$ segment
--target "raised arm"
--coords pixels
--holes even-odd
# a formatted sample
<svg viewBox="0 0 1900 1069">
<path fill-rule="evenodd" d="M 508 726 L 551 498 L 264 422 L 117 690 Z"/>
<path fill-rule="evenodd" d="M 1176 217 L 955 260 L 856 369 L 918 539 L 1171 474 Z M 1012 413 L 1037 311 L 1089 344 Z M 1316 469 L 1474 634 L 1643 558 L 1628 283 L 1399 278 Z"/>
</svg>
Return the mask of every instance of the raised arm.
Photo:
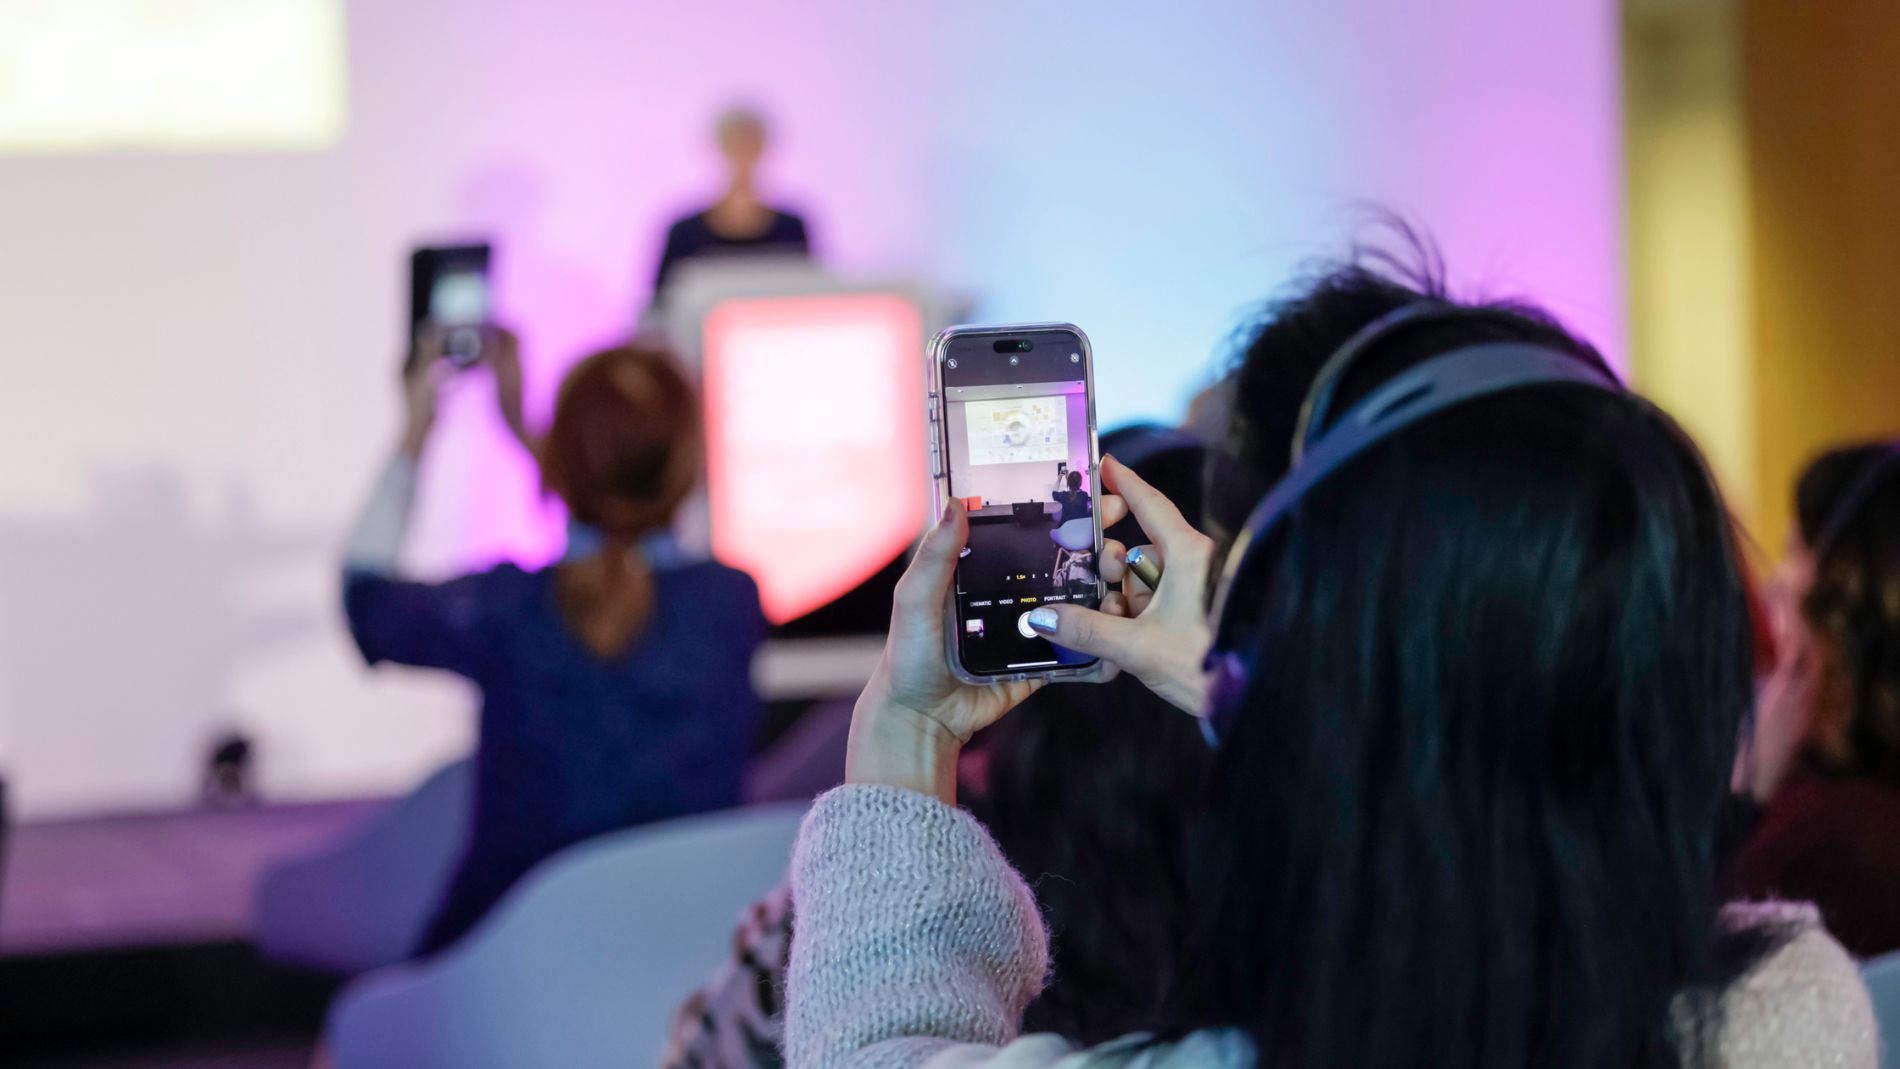
<svg viewBox="0 0 1900 1069">
<path fill-rule="evenodd" d="M 983 829 L 955 804 L 955 764 L 960 747 L 974 731 L 998 719 L 1035 688 L 1023 682 L 976 688 L 951 677 L 942 653 L 942 609 L 968 529 L 961 505 L 952 501 L 899 583 L 885 655 L 855 709 L 847 758 L 847 784 L 819 799 L 802 830 L 792 866 L 798 930 L 792 946 L 786 1042 L 789 1069 L 915 1069 L 928 1065 L 984 1065 L 1016 1034 L 1024 1008 L 1040 989 L 1047 965 L 1046 935 L 1031 894 Z M 1046 1064 L 1013 1058 L 1006 1065 Z"/>
<path fill-rule="evenodd" d="M 384 466 L 348 537 L 343 554 L 343 605 L 351 634 L 366 662 L 373 664 L 386 660 L 416 666 L 445 668 L 468 676 L 477 672 L 482 646 L 478 636 L 485 614 L 487 575 L 473 575 L 436 585 L 403 579 L 401 563 L 417 487 L 419 461 L 434 424 L 441 362 L 433 358 L 432 342 L 425 340 L 420 357 L 404 375 L 405 423 L 395 451 Z"/>
<path fill-rule="evenodd" d="M 432 336 L 425 336 L 418 357 L 404 373 L 404 427 L 396 449 L 384 466 L 353 527 L 344 550 L 345 576 L 360 574 L 394 577 L 400 574 L 400 562 L 413 509 L 420 459 L 435 422 L 439 370 Z"/>
<path fill-rule="evenodd" d="M 806 822 L 794 860 L 793 880 L 798 930 L 792 945 L 786 1041 L 788 1069 L 913 1069 L 941 1057 L 966 1065 L 991 1065 L 998 1048 L 1015 1038 L 1025 1007 L 1041 990 L 1048 960 L 1045 930 L 1030 891 L 970 814 L 921 793 L 900 787 L 852 784 L 821 797 Z M 1044 1038 L 1038 1043 L 1059 1057 L 1068 1047 Z M 1016 1064 L 1048 1064 L 1054 1057 Z"/>
</svg>

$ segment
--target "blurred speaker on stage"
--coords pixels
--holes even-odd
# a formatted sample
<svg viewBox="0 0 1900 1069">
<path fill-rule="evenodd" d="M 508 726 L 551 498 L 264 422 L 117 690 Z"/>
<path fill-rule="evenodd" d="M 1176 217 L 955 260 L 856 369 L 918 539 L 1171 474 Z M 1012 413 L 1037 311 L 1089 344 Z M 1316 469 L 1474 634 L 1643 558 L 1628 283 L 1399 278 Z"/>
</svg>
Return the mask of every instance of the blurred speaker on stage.
<svg viewBox="0 0 1900 1069">
<path fill-rule="evenodd" d="M 719 198 L 711 206 L 680 218 L 670 226 L 654 282 L 654 304 L 662 303 L 674 269 L 683 261 L 708 256 L 772 256 L 809 257 L 810 247 L 805 220 L 797 214 L 768 204 L 757 189 L 757 172 L 769 143 L 769 127 L 761 112 L 746 106 L 734 106 L 720 115 L 715 128 L 717 146 L 728 163 L 729 183 Z"/>
</svg>

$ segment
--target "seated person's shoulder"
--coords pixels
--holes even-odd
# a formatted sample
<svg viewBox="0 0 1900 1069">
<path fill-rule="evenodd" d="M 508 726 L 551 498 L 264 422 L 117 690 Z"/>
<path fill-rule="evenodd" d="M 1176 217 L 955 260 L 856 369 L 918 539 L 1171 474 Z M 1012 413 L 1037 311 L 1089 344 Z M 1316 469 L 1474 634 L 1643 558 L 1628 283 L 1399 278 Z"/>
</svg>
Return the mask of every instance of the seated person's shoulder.
<svg viewBox="0 0 1900 1069">
<path fill-rule="evenodd" d="M 714 560 L 703 560 L 678 569 L 678 573 L 688 587 L 694 590 L 697 596 L 713 599 L 717 605 L 758 611 L 759 593 L 756 581 L 746 572 Z"/>
<path fill-rule="evenodd" d="M 692 211 L 676 217 L 668 227 L 667 236 L 669 242 L 697 238 L 708 233 L 708 229 L 703 211 Z"/>
<path fill-rule="evenodd" d="M 528 569 L 512 562 L 502 562 L 486 570 L 468 575 L 455 582 L 464 586 L 469 600 L 479 603 L 488 613 L 508 618 L 532 611 L 545 604 L 547 586 L 552 580 L 552 568 Z"/>
<path fill-rule="evenodd" d="M 1723 995 L 1720 1064 L 1739 1067 L 1764 1067 L 1826 1065 L 1874 1067 L 1877 1063 L 1877 1036 L 1870 998 L 1855 962 L 1822 925 L 1816 908 L 1803 902 L 1735 903 L 1722 910 L 1722 927 L 1731 934 L 1757 936 L 1766 944 L 1761 956 Z"/>
<path fill-rule="evenodd" d="M 526 569 L 516 563 L 503 561 L 482 572 L 476 573 L 469 578 L 476 580 L 485 588 L 503 596 L 526 596 L 544 586 L 551 578 L 551 568 Z"/>
<path fill-rule="evenodd" d="M 756 591 L 757 585 L 752 576 L 745 571 L 716 560 L 703 560 L 690 566 L 690 570 L 697 576 L 701 582 L 726 588 Z"/>
</svg>

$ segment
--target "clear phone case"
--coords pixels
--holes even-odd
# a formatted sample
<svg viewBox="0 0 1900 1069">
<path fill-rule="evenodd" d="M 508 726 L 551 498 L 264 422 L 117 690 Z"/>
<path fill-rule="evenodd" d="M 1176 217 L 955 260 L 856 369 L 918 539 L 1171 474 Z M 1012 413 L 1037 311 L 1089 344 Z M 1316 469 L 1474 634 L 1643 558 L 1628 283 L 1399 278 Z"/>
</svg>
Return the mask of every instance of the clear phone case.
<svg viewBox="0 0 1900 1069">
<path fill-rule="evenodd" d="M 1087 335 L 1072 323 L 1049 323 L 962 325 L 947 327 L 932 338 L 926 349 L 927 417 L 925 424 L 929 438 L 930 473 L 934 511 L 928 521 L 933 526 L 951 500 L 949 456 L 945 410 L 943 365 L 950 341 L 972 337 L 1014 335 L 1042 331 L 1066 331 L 1078 338 L 1085 367 L 1087 419 L 1088 476 L 1091 487 L 1099 487 L 1100 458 L 1092 348 Z M 1061 666 L 991 675 L 974 675 L 963 666 L 958 647 L 960 634 L 954 592 L 944 603 L 945 658 L 953 675 L 967 684 L 980 685 L 1031 679 L 1098 682 L 1105 674 L 1105 666 L 1100 660 L 1084 666 Z M 1100 561 L 1104 537 L 1099 510 L 1093 510 L 1094 560 Z M 1098 571 L 1095 579 L 1098 601 L 1107 591 Z"/>
</svg>

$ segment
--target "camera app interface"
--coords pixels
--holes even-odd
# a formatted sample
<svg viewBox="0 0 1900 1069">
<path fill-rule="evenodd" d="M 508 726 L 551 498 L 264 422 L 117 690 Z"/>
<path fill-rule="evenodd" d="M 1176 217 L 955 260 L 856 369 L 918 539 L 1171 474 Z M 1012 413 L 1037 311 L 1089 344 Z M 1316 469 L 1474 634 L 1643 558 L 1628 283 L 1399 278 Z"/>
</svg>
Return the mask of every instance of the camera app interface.
<svg viewBox="0 0 1900 1069">
<path fill-rule="evenodd" d="M 1094 659 L 1057 646 L 1031 629 L 1026 616 L 1039 605 L 1062 602 L 1099 606 L 1101 587 L 1096 568 L 1097 527 L 1086 366 L 1079 338 L 1065 332 L 952 339 L 943 365 L 942 443 L 951 494 L 965 502 L 971 535 L 958 568 L 956 598 L 959 655 L 966 670 L 982 676 L 1088 664 Z"/>
</svg>

